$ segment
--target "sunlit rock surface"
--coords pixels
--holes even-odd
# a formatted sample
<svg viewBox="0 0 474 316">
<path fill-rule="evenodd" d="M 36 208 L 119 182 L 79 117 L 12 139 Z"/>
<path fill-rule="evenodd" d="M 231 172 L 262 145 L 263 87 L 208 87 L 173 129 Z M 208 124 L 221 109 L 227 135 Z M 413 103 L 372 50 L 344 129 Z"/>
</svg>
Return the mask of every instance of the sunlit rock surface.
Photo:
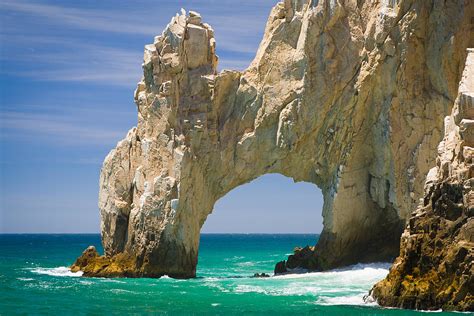
<svg viewBox="0 0 474 316">
<path fill-rule="evenodd" d="M 474 143 L 472 138 L 474 127 L 469 123 L 474 121 L 474 49 L 470 49 L 459 89 L 459 94 L 451 114 L 445 118 L 445 126 L 444 137 L 438 147 L 438 156 L 426 179 L 424 199 L 418 208 L 412 213 L 401 239 L 401 250 L 387 278 L 374 286 L 372 293 L 380 304 L 387 306 L 422 309 L 452 309 L 474 311 L 474 163 Z"/>
<path fill-rule="evenodd" d="M 472 32 L 472 3 L 468 1 L 437 1 L 415 0 L 389 1 L 282 1 L 272 9 L 259 50 L 250 66 L 244 71 L 216 71 L 217 61 L 213 29 L 195 12 L 178 14 L 152 44 L 146 46 L 143 65 L 144 75 L 135 93 L 139 122 L 106 158 L 101 172 L 99 204 L 105 258 L 111 262 L 118 258 L 132 258 L 133 264 L 122 264 L 126 276 L 170 276 L 180 278 L 195 277 L 200 230 L 216 201 L 234 188 L 267 173 L 279 173 L 299 181 L 314 183 L 322 190 L 324 197 L 324 230 L 311 258 L 310 270 L 322 270 L 360 262 L 389 260 L 399 254 L 399 239 L 410 213 L 423 195 L 423 180 L 436 157 L 436 148 L 442 137 L 443 119 L 449 112 L 457 94 L 458 85 Z"/>
</svg>

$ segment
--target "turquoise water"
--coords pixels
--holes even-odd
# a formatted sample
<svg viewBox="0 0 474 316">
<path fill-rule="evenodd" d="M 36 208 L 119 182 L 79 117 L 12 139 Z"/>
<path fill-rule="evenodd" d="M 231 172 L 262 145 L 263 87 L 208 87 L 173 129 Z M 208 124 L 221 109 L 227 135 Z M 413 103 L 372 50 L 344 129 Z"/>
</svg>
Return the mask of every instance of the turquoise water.
<svg viewBox="0 0 474 316">
<path fill-rule="evenodd" d="M 216 314 L 225 315 L 236 314 L 351 315 L 411 315 L 424 313 L 392 309 L 382 309 L 373 304 L 365 304 L 362 299 L 373 283 L 385 276 L 388 271 L 389 264 L 359 265 L 336 271 L 266 278 L 252 278 L 253 273 L 260 272 L 272 273 L 275 262 L 285 258 L 295 246 L 302 246 L 315 243 L 317 235 L 234 235 L 209 234 L 201 236 L 201 242 L 197 278 L 189 280 L 176 280 L 165 277 L 160 279 L 108 279 L 84 278 L 70 272 L 66 269 L 88 245 L 94 245 L 101 250 L 99 235 L 0 235 L 0 315 L 29 314 L 85 314 L 89 315 L 114 314 Z"/>
</svg>

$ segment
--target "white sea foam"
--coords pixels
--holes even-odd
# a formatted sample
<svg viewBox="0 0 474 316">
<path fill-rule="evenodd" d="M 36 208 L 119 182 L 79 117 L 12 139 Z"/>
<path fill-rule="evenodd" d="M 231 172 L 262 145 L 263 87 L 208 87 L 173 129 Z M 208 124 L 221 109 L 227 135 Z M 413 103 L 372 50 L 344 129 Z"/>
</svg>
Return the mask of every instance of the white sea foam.
<svg viewBox="0 0 474 316">
<path fill-rule="evenodd" d="M 366 293 L 366 291 L 362 290 L 342 288 L 340 289 L 332 289 L 323 287 L 313 283 L 307 285 L 296 282 L 285 285 L 280 284 L 276 285 L 250 285 L 246 284 L 242 285 L 237 285 L 233 291 L 237 293 L 249 293 L 251 292 L 274 296 L 313 296 L 321 298 L 323 302 L 326 297 L 330 298 L 355 297 L 356 293 L 358 296 L 358 301 L 363 302 L 363 297 Z M 338 294 L 342 296 L 333 297 Z M 340 294 L 345 293 L 346 295 Z"/>
<path fill-rule="evenodd" d="M 358 281 L 356 280 L 366 281 L 382 279 L 387 275 L 391 264 L 389 263 L 373 263 L 371 264 L 359 264 L 344 268 L 332 270 L 324 272 L 314 272 L 298 274 L 288 274 L 275 276 L 274 278 L 283 279 L 298 279 L 319 278 L 323 280 L 326 279 L 332 281 L 336 280 L 339 281 L 351 281 L 349 280 Z"/>
<path fill-rule="evenodd" d="M 213 277 L 207 277 L 203 278 L 204 281 L 208 281 L 212 282 L 221 280 L 221 278 Z"/>
<path fill-rule="evenodd" d="M 18 280 L 23 281 L 32 281 L 35 279 L 31 278 L 24 278 L 21 277 L 17 278 Z"/>
<path fill-rule="evenodd" d="M 234 292 L 239 293 L 250 293 L 248 292 L 267 294 L 271 294 L 271 293 L 260 286 L 244 285 L 239 285 L 235 288 Z"/>
<path fill-rule="evenodd" d="M 91 285 L 95 283 L 91 281 L 81 280 L 80 283 L 84 285 Z"/>
<path fill-rule="evenodd" d="M 112 289 L 109 291 L 116 294 L 125 293 L 135 293 L 135 292 L 127 290 L 121 289 Z"/>
<path fill-rule="evenodd" d="M 238 293 L 250 293 L 250 292 L 274 296 L 314 296 L 314 304 L 323 305 L 377 305 L 375 301 L 365 301 L 363 296 L 366 296 L 373 284 L 382 279 L 388 274 L 390 263 L 378 263 L 376 264 L 360 264 L 341 269 L 324 272 L 319 272 L 300 274 L 291 274 L 262 279 L 245 279 L 245 284 L 235 284 L 231 287 L 233 292 Z"/>
<path fill-rule="evenodd" d="M 253 266 L 257 264 L 257 262 L 254 262 L 249 261 L 245 262 L 241 262 L 236 264 L 237 266 L 242 267 L 248 267 Z"/>
<path fill-rule="evenodd" d="M 362 305 L 373 306 L 378 305 L 374 302 L 365 302 L 364 299 L 364 293 L 360 293 L 362 294 L 333 297 L 320 297 L 316 302 L 317 305 Z"/>
<path fill-rule="evenodd" d="M 223 286 L 218 282 L 212 281 L 205 281 L 204 284 L 209 288 L 213 288 L 217 289 L 221 292 L 228 293 L 226 292 L 230 292 L 230 290 L 229 290 Z"/>
<path fill-rule="evenodd" d="M 38 274 L 54 276 L 61 277 L 80 277 L 84 274 L 83 273 L 82 271 L 75 272 L 71 272 L 69 268 L 65 267 L 47 268 L 43 268 L 40 267 L 36 268 L 30 269 L 31 272 Z"/>
<path fill-rule="evenodd" d="M 126 283 L 125 281 L 117 280 L 118 279 L 102 278 L 97 278 L 97 280 L 105 283 L 122 283 L 120 284 Z"/>
<path fill-rule="evenodd" d="M 233 261 L 240 260 L 246 258 L 243 256 L 234 256 L 230 258 L 224 258 L 224 261 Z"/>
</svg>

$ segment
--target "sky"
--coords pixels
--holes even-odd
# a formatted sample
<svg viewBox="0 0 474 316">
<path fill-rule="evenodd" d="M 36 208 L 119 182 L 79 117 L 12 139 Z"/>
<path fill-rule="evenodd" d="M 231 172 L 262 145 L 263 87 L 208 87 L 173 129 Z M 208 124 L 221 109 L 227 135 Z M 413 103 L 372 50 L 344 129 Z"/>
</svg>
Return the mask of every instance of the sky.
<svg viewBox="0 0 474 316">
<path fill-rule="evenodd" d="M 136 108 L 133 101 L 133 92 L 142 75 L 143 46 L 153 42 L 154 36 L 160 34 L 173 15 L 183 8 L 200 12 L 205 22 L 211 24 L 215 30 L 220 69 L 245 69 L 253 58 L 262 37 L 267 17 L 276 0 L 171 0 L 141 0 L 133 1 L 105 0 L 58 1 L 2 0 L 0 4 L 0 233 L 99 233 L 99 214 L 97 205 L 98 183 L 101 164 L 106 155 L 137 121 Z M 296 183 L 280 175 L 266 175 L 250 183 L 235 189 L 219 200 L 204 227 L 202 232 L 318 233 L 322 227 L 321 220 L 322 197 L 318 188 L 309 183 Z"/>
</svg>

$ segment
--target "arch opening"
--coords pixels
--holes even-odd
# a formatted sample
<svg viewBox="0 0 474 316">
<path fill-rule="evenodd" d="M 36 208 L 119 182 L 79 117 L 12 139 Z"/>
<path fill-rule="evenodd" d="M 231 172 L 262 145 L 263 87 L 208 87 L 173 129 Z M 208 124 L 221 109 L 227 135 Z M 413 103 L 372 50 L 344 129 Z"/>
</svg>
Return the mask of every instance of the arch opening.
<svg viewBox="0 0 474 316">
<path fill-rule="evenodd" d="M 199 250 L 199 257 L 196 272 L 198 276 L 213 276 L 220 275 L 229 277 L 254 276 L 261 277 L 273 274 L 276 263 L 293 253 L 295 249 L 304 248 L 313 249 L 318 240 L 323 227 L 322 209 L 323 205 L 323 196 L 321 191 L 315 184 L 307 182 L 296 182 L 292 179 L 277 173 L 263 175 L 249 182 L 236 187 L 217 200 L 212 211 L 201 228 Z"/>
<path fill-rule="evenodd" d="M 215 203 L 213 211 L 208 216 L 201 230 L 201 234 L 218 233 L 235 234 L 239 233 L 250 234 L 254 233 L 275 234 L 320 234 L 323 227 L 322 209 L 323 205 L 323 198 L 321 190 L 314 184 L 306 182 L 295 182 L 291 179 L 279 174 L 266 174 L 248 183 L 236 187 Z"/>
</svg>

